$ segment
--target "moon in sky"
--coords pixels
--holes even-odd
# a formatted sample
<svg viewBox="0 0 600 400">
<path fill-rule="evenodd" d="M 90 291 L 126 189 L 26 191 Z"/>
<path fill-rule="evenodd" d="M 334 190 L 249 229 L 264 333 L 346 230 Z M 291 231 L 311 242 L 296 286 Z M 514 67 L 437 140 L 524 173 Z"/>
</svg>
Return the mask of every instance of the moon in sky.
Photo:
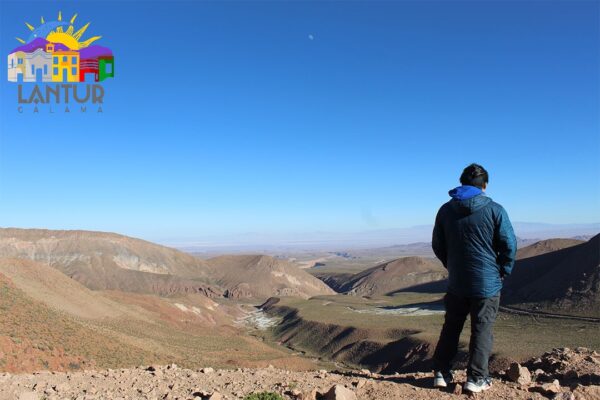
<svg viewBox="0 0 600 400">
<path fill-rule="evenodd" d="M 310 34 L 308 36 L 309 40 L 314 40 L 314 35 Z"/>
</svg>

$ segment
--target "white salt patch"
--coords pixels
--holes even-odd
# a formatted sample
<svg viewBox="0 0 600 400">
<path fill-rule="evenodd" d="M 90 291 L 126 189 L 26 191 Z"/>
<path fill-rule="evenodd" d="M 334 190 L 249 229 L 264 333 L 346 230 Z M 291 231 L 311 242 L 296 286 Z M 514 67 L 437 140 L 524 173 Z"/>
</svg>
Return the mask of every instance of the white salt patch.
<svg viewBox="0 0 600 400">
<path fill-rule="evenodd" d="M 235 322 L 236 325 L 244 326 L 260 330 L 265 330 L 276 325 L 280 322 L 280 318 L 272 317 L 268 316 L 265 312 L 261 310 L 256 310 L 258 311 L 253 311 L 238 319 Z"/>
<path fill-rule="evenodd" d="M 295 277 L 286 273 L 278 271 L 271 271 L 271 274 L 276 277 L 282 277 L 286 279 L 289 283 L 296 286 L 300 286 L 301 282 Z"/>
<path fill-rule="evenodd" d="M 357 313 L 380 315 L 417 316 L 424 316 L 429 315 L 444 314 L 444 309 L 442 305 L 436 305 L 426 304 L 428 305 L 410 306 L 403 306 L 391 308 L 385 308 L 379 307 L 367 309 L 355 309 L 351 307 L 346 308 Z"/>
<path fill-rule="evenodd" d="M 198 315 L 202 315 L 202 310 L 197 307 L 193 306 L 192 308 L 192 312 L 193 312 Z"/>
<path fill-rule="evenodd" d="M 184 305 L 179 303 L 175 303 L 175 306 L 182 311 L 187 312 L 191 311 Z"/>
<path fill-rule="evenodd" d="M 215 302 L 209 299 L 208 305 L 207 303 L 205 307 L 212 311 L 213 311 L 216 309 L 214 308 L 218 306 L 218 303 Z"/>
</svg>

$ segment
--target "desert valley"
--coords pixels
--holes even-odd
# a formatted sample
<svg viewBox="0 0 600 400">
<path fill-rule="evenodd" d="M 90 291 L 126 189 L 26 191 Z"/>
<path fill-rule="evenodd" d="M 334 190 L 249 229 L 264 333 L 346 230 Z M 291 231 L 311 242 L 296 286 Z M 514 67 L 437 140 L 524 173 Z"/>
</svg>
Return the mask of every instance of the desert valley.
<svg viewBox="0 0 600 400">
<path fill-rule="evenodd" d="M 112 233 L 5 228 L 0 231 L 0 398 L 54 399 L 73 398 L 119 398 L 242 399 L 255 393 L 268 392 L 290 399 L 372 399 L 383 398 L 430 399 L 460 396 L 460 386 L 450 387 L 446 392 L 431 388 L 431 356 L 442 322 L 446 271 L 432 255 L 428 243 L 365 250 L 294 254 L 242 254 L 198 255 Z M 496 341 L 491 366 L 496 382 L 487 398 L 600 398 L 600 316 L 600 235 L 521 242 L 514 274 L 506 279 L 502 307 L 496 326 Z M 460 358 L 464 366 L 469 327 L 463 332 Z"/>
</svg>

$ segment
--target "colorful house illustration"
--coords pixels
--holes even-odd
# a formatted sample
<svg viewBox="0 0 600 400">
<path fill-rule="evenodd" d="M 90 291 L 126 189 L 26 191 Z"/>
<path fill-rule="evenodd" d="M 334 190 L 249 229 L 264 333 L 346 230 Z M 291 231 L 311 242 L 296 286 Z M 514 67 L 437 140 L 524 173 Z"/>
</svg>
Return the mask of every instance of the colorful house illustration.
<svg viewBox="0 0 600 400">
<path fill-rule="evenodd" d="M 77 15 L 73 16 L 68 23 L 62 19 L 62 14 L 59 12 L 57 21 L 46 21 L 42 18 L 42 25 L 36 28 L 26 22 L 26 25 L 32 32 L 28 40 L 17 38 L 23 45 L 14 49 L 7 57 L 8 82 L 82 82 L 89 81 L 100 82 L 110 77 L 114 77 L 114 57 L 112 51 L 108 48 L 90 44 L 102 37 L 95 36 L 83 41 L 81 37 L 88 27 L 89 23 L 76 31 L 73 25 Z"/>
<path fill-rule="evenodd" d="M 114 77 L 114 58 L 111 54 L 111 56 L 105 56 L 99 57 L 99 81 L 102 81 L 108 77 Z"/>
<path fill-rule="evenodd" d="M 92 47 L 81 50 L 80 55 L 81 58 L 80 63 L 80 72 L 79 81 L 82 82 L 86 81 L 86 77 L 89 74 L 93 74 L 93 79 L 96 83 L 104 80 L 108 77 L 114 77 L 114 57 L 110 49 L 99 46 L 92 46 Z"/>
<path fill-rule="evenodd" d="M 75 51 L 55 51 L 52 55 L 52 81 L 57 82 L 79 82 L 79 52 Z"/>
<path fill-rule="evenodd" d="M 7 63 L 8 67 L 8 80 L 12 82 L 23 82 L 26 74 L 26 70 L 25 57 L 26 53 L 22 51 L 16 51 L 10 54 L 9 54 Z"/>
<path fill-rule="evenodd" d="M 9 55 L 8 60 L 8 80 L 18 82 L 47 82 L 52 81 L 51 68 L 51 54 L 37 47 L 33 52 L 29 53 L 18 51 Z"/>
</svg>

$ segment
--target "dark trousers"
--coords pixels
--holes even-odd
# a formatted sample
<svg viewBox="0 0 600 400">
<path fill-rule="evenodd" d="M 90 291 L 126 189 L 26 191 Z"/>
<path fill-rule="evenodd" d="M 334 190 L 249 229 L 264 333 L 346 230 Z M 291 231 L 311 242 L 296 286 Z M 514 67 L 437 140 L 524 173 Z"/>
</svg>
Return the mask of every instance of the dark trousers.
<svg viewBox="0 0 600 400">
<path fill-rule="evenodd" d="M 471 316 L 471 334 L 469 346 L 469 359 L 467 372 L 468 376 L 475 379 L 482 378 L 487 378 L 489 374 L 488 367 L 489 358 L 491 354 L 493 343 L 493 326 L 498 312 L 500 295 L 489 298 L 476 298 L 460 297 L 448 292 L 444 298 L 445 310 L 445 320 L 433 358 L 435 371 L 447 371 L 452 369 L 452 361 L 457 353 L 459 340 L 467 315 Z"/>
</svg>

